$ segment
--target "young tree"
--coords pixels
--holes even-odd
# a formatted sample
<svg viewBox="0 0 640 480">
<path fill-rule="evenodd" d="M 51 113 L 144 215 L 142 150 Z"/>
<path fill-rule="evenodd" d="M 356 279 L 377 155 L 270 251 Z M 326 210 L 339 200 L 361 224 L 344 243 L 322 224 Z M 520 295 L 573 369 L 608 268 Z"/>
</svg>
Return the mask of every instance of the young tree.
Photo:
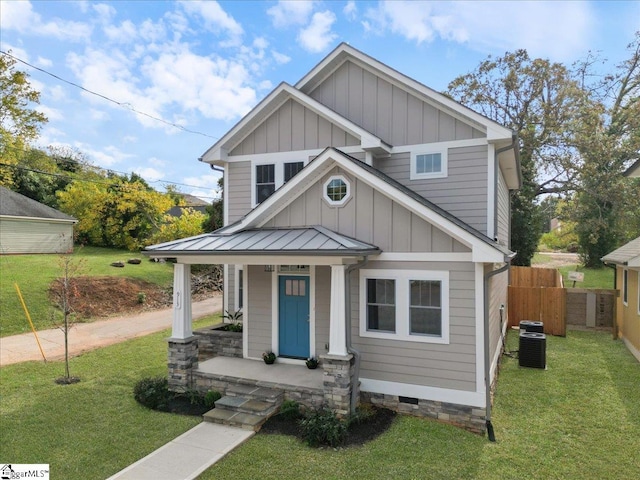
<svg viewBox="0 0 640 480">
<path fill-rule="evenodd" d="M 15 69 L 16 61 L 8 54 L 0 53 L 0 157 L 3 164 L 16 165 L 31 141 L 36 138 L 42 125 L 47 122 L 47 117 L 42 113 L 32 109 L 30 105 L 39 103 L 40 93 L 32 88 L 28 80 L 29 76 L 25 72 Z M 13 177 L 14 169 L 6 166 L 0 166 L 0 185 L 9 186 L 13 185 Z"/>
<path fill-rule="evenodd" d="M 60 255 L 59 261 L 59 265 L 62 275 L 54 280 L 50 289 L 52 299 L 54 304 L 62 313 L 62 321 L 57 325 L 64 334 L 65 360 L 65 367 L 64 376 L 56 379 L 56 383 L 63 384 L 77 383 L 80 379 L 71 375 L 69 365 L 69 333 L 75 322 L 75 304 L 78 294 L 74 285 L 74 279 L 78 277 L 82 272 L 84 265 L 82 261 L 76 261 L 71 254 Z"/>
</svg>

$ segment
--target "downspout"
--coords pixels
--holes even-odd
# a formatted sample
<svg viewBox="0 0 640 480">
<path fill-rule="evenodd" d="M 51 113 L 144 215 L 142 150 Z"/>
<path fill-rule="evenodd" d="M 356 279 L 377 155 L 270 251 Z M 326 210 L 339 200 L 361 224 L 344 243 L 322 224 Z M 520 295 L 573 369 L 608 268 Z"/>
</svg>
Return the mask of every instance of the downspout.
<svg viewBox="0 0 640 480">
<path fill-rule="evenodd" d="M 491 363 L 490 353 L 489 308 L 489 279 L 494 276 L 509 270 L 511 258 L 505 258 L 505 265 L 498 269 L 484 274 L 484 360 L 486 399 L 486 423 L 488 439 L 492 442 L 496 442 L 493 426 L 491 422 L 491 379 L 490 375 Z M 502 325 L 499 326 L 502 330 Z"/>
<path fill-rule="evenodd" d="M 356 383 L 359 382 L 359 376 L 361 353 L 351 345 L 352 338 L 351 329 L 351 302 L 346 300 L 346 299 L 350 299 L 351 285 L 351 272 L 355 270 L 363 267 L 370 261 L 366 255 L 362 261 L 349 266 L 345 269 L 345 309 L 346 347 L 348 352 L 354 356 L 354 373 L 352 382 L 354 383 L 351 390 L 350 405 L 350 412 L 355 413 L 357 402 L 357 394 L 359 394 L 359 388 Z"/>
</svg>

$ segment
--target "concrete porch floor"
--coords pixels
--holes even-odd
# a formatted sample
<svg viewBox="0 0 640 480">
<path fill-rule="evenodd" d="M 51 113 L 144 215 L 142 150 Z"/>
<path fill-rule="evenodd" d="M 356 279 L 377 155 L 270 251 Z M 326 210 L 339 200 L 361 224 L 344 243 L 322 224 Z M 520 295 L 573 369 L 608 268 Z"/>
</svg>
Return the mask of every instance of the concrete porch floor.
<svg viewBox="0 0 640 480">
<path fill-rule="evenodd" d="M 268 365 L 262 361 L 229 357 L 218 356 L 199 363 L 197 370 L 206 374 L 251 380 L 257 382 L 263 382 L 284 388 L 285 386 L 309 388 L 323 390 L 323 371 L 321 367 L 311 370 L 302 365 L 295 365 L 279 363 Z"/>
</svg>

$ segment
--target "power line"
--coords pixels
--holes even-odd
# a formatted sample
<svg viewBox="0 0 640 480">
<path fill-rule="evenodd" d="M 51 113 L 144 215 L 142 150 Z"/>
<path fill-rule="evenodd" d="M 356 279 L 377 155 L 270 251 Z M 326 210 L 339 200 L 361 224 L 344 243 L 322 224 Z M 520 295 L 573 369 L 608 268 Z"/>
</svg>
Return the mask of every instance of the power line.
<svg viewBox="0 0 640 480">
<path fill-rule="evenodd" d="M 97 92 L 93 91 L 50 72 L 27 62 L 7 52 L 0 50 L 0 53 L 34 69 L 61 81 L 107 101 L 129 110 L 137 114 L 145 116 L 188 133 L 204 136 L 218 141 L 219 137 L 215 137 L 202 132 L 192 130 L 180 125 L 152 115 L 138 110 L 127 102 L 120 102 Z"/>
</svg>

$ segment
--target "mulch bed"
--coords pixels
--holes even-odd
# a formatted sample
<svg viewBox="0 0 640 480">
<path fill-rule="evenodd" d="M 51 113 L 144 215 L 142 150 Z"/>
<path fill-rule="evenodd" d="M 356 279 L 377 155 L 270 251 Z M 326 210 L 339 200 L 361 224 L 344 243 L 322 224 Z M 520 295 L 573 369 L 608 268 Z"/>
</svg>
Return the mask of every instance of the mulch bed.
<svg viewBox="0 0 640 480">
<path fill-rule="evenodd" d="M 178 395 L 168 401 L 166 405 L 158 409 L 160 411 L 184 415 L 202 416 L 202 415 L 210 410 L 210 408 L 200 404 L 193 404 L 188 397 Z"/>
<path fill-rule="evenodd" d="M 360 446 L 376 438 L 390 428 L 396 416 L 396 412 L 383 408 L 375 408 L 375 414 L 366 421 L 349 426 L 346 437 L 341 447 Z M 298 425 L 298 420 L 286 418 L 281 415 L 275 415 L 264 424 L 259 433 L 262 434 L 277 434 L 293 436 L 303 441 L 301 430 Z"/>
</svg>

